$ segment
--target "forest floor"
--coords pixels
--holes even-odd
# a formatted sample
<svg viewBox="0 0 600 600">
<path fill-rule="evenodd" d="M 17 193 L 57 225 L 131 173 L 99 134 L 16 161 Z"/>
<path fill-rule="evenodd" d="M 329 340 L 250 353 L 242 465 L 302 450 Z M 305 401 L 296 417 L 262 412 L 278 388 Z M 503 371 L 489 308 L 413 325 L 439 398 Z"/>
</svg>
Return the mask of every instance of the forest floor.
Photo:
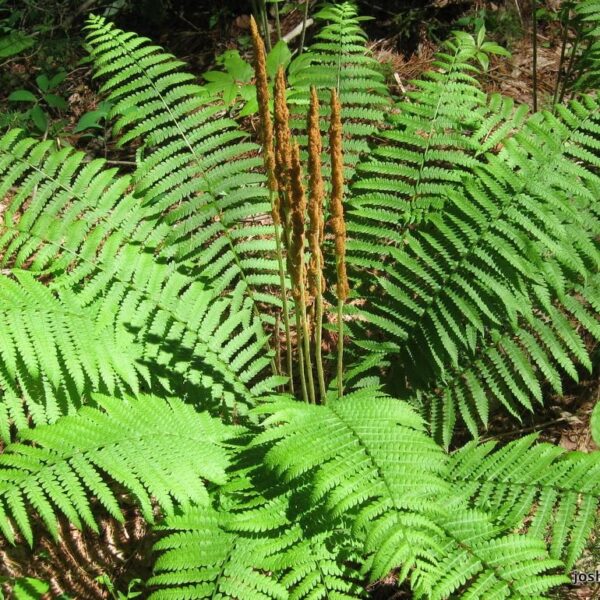
<svg viewBox="0 0 600 600">
<path fill-rule="evenodd" d="M 0 576 L 30 576 L 55 580 L 55 593 L 61 589 L 75 599 L 110 598 L 106 585 L 96 579 L 105 574 L 118 590 L 126 590 L 130 581 L 148 577 L 151 564 L 149 558 L 152 539 L 136 508 L 128 508 L 126 524 L 121 526 L 105 515 L 101 533 L 80 532 L 63 522 L 64 542 L 58 547 L 43 536 L 32 551 L 0 546 Z M 55 90 L 67 103 L 65 110 L 47 109 L 52 126 L 47 129 L 51 135 L 94 156 L 100 156 L 126 170 L 133 162 L 132 149 L 120 150 L 106 127 L 94 135 L 74 131 L 81 116 L 100 107 L 102 100 L 88 64 L 82 63 L 81 33 L 74 28 L 82 21 L 75 19 L 65 37 L 60 25 L 49 31 L 47 47 L 33 47 L 29 53 L 0 62 L 0 113 L 15 113 L 15 105 L 6 100 L 13 89 L 35 89 L 35 77 L 65 69 L 66 77 Z M 462 6 L 444 14 L 442 9 L 453 2 L 438 0 L 439 11 L 420 19 L 413 15 L 410 28 L 400 27 L 393 11 L 373 6 L 374 23 L 365 22 L 372 53 L 384 67 L 393 92 L 400 96 L 412 87 L 410 82 L 430 67 L 442 37 L 454 28 L 473 27 L 480 2 L 454 2 Z M 241 48 L 249 60 L 249 15 L 237 11 L 218 13 L 207 3 L 199 2 L 171 15 L 162 23 L 138 22 L 135 13 L 122 15 L 117 25 L 148 36 L 186 62 L 199 75 L 215 66 L 215 58 L 226 49 Z M 566 385 L 562 397 L 548 393 L 546 403 L 518 424 L 504 416 L 493 418 L 484 437 L 505 442 L 527 433 L 538 432 L 541 438 L 567 449 L 587 452 L 597 449 L 590 436 L 589 421 L 592 408 L 600 399 L 600 360 L 596 360 L 596 368 L 592 374 L 582 372 L 579 384 Z M 490 35 L 509 47 L 511 58 L 494 58 L 484 79 L 485 90 L 499 92 L 529 106 L 533 103 L 533 57 L 530 18 L 526 11 L 517 12 L 520 3 L 507 0 L 506 4 L 487 2 L 487 9 L 492 13 Z M 560 61 L 560 30 L 554 22 L 541 23 L 538 32 L 537 79 L 538 103 L 542 107 L 551 105 Z M 398 588 L 393 577 L 370 587 L 373 600 L 409 599 L 411 594 Z M 556 594 L 556 598 L 591 600 L 600 597 L 600 585 L 593 587 L 564 586 Z M 595 539 L 576 568 L 581 571 L 592 571 L 600 567 L 600 539 Z M 292 30 L 301 19 L 299 11 L 292 11 L 282 19 L 283 34 Z M 590 339 L 590 354 L 600 359 L 600 351 Z M 35 127 L 26 120 L 21 126 Z"/>
</svg>

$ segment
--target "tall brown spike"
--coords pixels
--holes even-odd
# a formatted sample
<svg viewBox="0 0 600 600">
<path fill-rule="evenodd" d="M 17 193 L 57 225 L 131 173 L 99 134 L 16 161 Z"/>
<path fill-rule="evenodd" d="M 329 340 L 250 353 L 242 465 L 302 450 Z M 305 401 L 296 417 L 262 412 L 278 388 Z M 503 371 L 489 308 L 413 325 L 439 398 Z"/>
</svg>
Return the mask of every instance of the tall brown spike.
<svg viewBox="0 0 600 600">
<path fill-rule="evenodd" d="M 331 215 L 330 222 L 335 241 L 336 264 L 337 274 L 337 295 L 339 300 L 346 301 L 349 291 L 349 287 L 346 269 L 345 257 L 346 247 L 346 228 L 342 200 L 343 200 L 344 186 L 342 142 L 341 107 L 337 92 L 334 88 L 331 93 L 331 120 L 329 134 L 332 173 L 331 178 L 332 185 L 330 211 Z"/>
<path fill-rule="evenodd" d="M 312 298 L 316 298 L 318 294 L 318 282 L 321 278 L 321 291 L 325 290 L 325 283 L 322 274 L 323 265 L 322 246 L 324 234 L 323 200 L 324 194 L 321 159 L 322 144 L 319 120 L 319 102 L 316 90 L 313 85 L 311 89 L 310 106 L 307 125 L 308 135 L 308 152 L 309 190 L 308 212 L 310 223 L 310 228 L 308 234 L 308 239 L 311 255 L 308 272 L 309 293 Z"/>
<path fill-rule="evenodd" d="M 272 192 L 277 192 L 277 184 L 275 164 L 273 126 L 269 105 L 270 100 L 266 64 L 266 56 L 264 44 L 253 16 L 251 18 L 250 25 L 255 61 L 256 90 L 259 112 L 259 118 L 261 130 L 261 143 L 263 151 L 264 164 L 268 179 L 269 188 Z M 278 197 L 274 196 L 273 219 L 277 225 L 280 221 L 280 213 Z"/>
<path fill-rule="evenodd" d="M 284 231 L 288 228 L 289 215 L 290 177 L 292 148 L 289 121 L 290 117 L 286 97 L 286 83 L 283 68 L 279 67 L 276 77 L 274 97 L 274 132 L 276 145 L 275 156 L 275 172 L 279 187 L 280 201 L 280 220 L 284 225 Z"/>
<path fill-rule="evenodd" d="M 302 181 L 302 174 L 299 147 L 295 141 L 292 145 L 290 179 L 290 210 L 291 232 L 290 246 L 288 254 L 288 260 L 290 275 L 292 280 L 293 294 L 297 302 L 301 301 L 305 287 L 306 272 L 304 262 L 305 220 L 306 202 L 304 188 Z"/>
</svg>

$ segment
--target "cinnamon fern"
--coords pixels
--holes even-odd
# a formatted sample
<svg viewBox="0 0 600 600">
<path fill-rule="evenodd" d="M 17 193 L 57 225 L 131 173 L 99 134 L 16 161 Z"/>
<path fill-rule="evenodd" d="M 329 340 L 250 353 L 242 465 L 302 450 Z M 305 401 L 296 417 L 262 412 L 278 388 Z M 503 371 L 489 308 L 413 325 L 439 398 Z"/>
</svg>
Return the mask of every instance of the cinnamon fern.
<svg viewBox="0 0 600 600">
<path fill-rule="evenodd" d="M 568 452 L 530 435 L 505 444 L 478 440 L 496 413 L 517 422 L 594 365 L 589 340 L 600 340 L 599 264 L 600 104 L 591 94 L 534 114 L 501 95 L 486 95 L 481 86 L 481 56 L 503 50 L 459 32 L 446 42 L 433 65 L 401 99 L 391 96 L 378 63 L 368 52 L 355 5 L 347 2 L 326 5 L 315 16 L 321 27 L 313 45 L 277 76 L 276 132 L 254 140 L 217 96 L 186 72 L 184 64 L 149 41 L 93 15 L 87 23 L 87 45 L 102 94 L 112 105 L 113 132 L 119 144 L 135 146 L 134 167 L 125 173 L 80 152 L 11 129 L 0 136 L 0 433 L 0 533 L 12 544 L 31 544 L 45 530 L 57 540 L 64 518 L 78 528 L 98 529 L 99 509 L 121 521 L 123 500 L 136 503 L 156 535 L 153 573 L 145 583 L 145 596 L 157 600 L 216 598 L 275 600 L 364 598 L 370 585 L 388 577 L 420 599 L 542 599 L 565 582 L 597 528 L 600 493 L 599 453 Z M 267 72 L 259 74 L 262 131 L 271 131 Z"/>
</svg>

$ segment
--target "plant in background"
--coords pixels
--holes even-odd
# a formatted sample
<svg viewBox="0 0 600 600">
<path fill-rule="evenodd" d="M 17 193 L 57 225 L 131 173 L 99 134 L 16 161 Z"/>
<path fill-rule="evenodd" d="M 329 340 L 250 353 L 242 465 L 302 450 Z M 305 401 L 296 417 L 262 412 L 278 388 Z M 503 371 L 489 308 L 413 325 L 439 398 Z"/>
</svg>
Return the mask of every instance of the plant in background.
<svg viewBox="0 0 600 600">
<path fill-rule="evenodd" d="M 51 77 L 44 73 L 36 77 L 37 94 L 25 89 L 19 89 L 12 92 L 8 98 L 9 102 L 24 103 L 32 107 L 23 113 L 23 117 L 26 122 L 31 120 L 38 133 L 45 135 L 49 133 L 51 118 L 47 111 L 54 110 L 60 114 L 68 108 L 66 100 L 61 96 L 56 93 L 56 88 L 63 82 L 67 75 L 67 72 L 61 70 Z M 53 123 L 53 128 L 61 129 L 64 123 Z"/>
<path fill-rule="evenodd" d="M 314 17 L 327 22 L 311 48 L 290 64 L 287 87 L 282 68 L 277 73 L 272 115 L 263 43 L 254 35 L 261 146 L 250 141 L 221 100 L 180 70 L 181 63 L 143 39 L 92 16 L 88 24 L 88 43 L 121 143 L 136 143 L 136 168 L 127 176 L 77 152 L 12 131 L 0 138 L 0 195 L 7 200 L 0 229 L 0 434 L 7 445 L 0 457 L 0 531 L 10 543 L 31 543 L 41 527 L 58 538 L 58 513 L 78 527 L 97 529 L 99 509 L 120 520 L 123 489 L 137 502 L 145 519 L 159 532 L 153 576 L 146 583 L 150 598 L 362 598 L 366 583 L 393 574 L 420 598 L 540 598 L 564 582 L 593 532 L 600 496 L 600 453 L 569 452 L 527 436 L 503 446 L 477 440 L 493 409 L 517 418 L 543 400 L 543 385 L 560 390 L 564 378 L 592 365 L 581 336 L 584 330 L 600 340 L 598 317 L 598 144 L 600 107 L 592 96 L 529 117 L 506 98 L 483 94 L 477 80 L 485 42 L 460 34 L 447 43 L 430 72 L 401 100 L 392 99 L 365 45 L 353 4 L 328 5 Z M 464 423 L 474 440 L 457 447 L 454 433 Z"/>
<path fill-rule="evenodd" d="M 596 0 L 583 0 L 578 2 L 569 1 L 561 3 L 558 13 L 558 19 L 561 23 L 562 35 L 560 59 L 553 99 L 554 103 L 563 101 L 567 93 L 588 91 L 596 88 L 599 82 L 598 59 L 600 48 L 600 3 Z"/>
<path fill-rule="evenodd" d="M 243 60 L 237 50 L 228 50 L 217 59 L 217 63 L 224 67 L 224 71 L 213 70 L 204 73 L 203 77 L 208 82 L 204 87 L 212 96 L 220 96 L 226 105 L 239 105 L 238 116 L 242 117 L 251 115 L 256 113 L 258 109 L 255 84 L 253 82 L 254 72 L 250 64 Z M 266 68 L 270 79 L 274 80 L 275 74 L 280 66 L 286 68 L 291 58 L 291 53 L 284 41 L 281 40 L 275 44 L 266 57 Z"/>
</svg>

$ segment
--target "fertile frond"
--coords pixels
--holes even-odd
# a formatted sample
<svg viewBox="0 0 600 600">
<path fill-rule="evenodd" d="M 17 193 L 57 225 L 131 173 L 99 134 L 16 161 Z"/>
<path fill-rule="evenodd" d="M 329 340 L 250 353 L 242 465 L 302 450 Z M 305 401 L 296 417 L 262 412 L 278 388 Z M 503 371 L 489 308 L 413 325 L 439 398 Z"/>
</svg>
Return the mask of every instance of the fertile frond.
<svg viewBox="0 0 600 600">
<path fill-rule="evenodd" d="M 33 537 L 28 507 L 36 511 L 53 535 L 57 534 L 57 511 L 61 512 L 73 523 L 80 527 L 82 522 L 95 529 L 96 525 L 88 497 L 96 496 L 103 507 L 117 519 L 122 520 L 116 497 L 106 481 L 106 475 L 132 493 L 140 504 L 146 519 L 153 521 L 152 497 L 167 512 L 173 512 L 174 503 L 207 503 L 208 496 L 203 479 L 216 483 L 223 483 L 229 460 L 222 443 L 236 432 L 217 420 L 178 401 L 166 401 L 149 395 L 127 401 L 106 397 L 95 398 L 101 408 L 84 407 L 76 415 L 64 417 L 55 423 L 20 433 L 21 442 L 9 445 L 0 457 L 0 529 L 9 540 L 15 541 L 15 526 L 31 545 Z"/>
</svg>

